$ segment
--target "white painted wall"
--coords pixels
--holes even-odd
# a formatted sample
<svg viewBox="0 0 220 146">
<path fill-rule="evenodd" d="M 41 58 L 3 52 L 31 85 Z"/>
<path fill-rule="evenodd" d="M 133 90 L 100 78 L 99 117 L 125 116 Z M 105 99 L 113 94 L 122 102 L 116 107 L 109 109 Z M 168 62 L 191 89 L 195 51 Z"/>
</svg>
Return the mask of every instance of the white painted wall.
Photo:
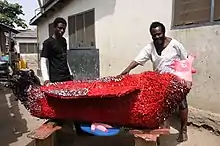
<svg viewBox="0 0 220 146">
<path fill-rule="evenodd" d="M 198 72 L 194 77 L 195 83 L 192 91 L 189 97 L 190 104 L 199 108 L 215 112 L 220 114 L 220 101 L 219 97 L 220 91 L 220 85 L 218 87 L 220 67 L 219 69 L 220 60 L 218 55 L 220 52 L 219 41 L 220 43 L 220 26 L 210 26 L 191 29 L 175 30 L 170 30 L 172 19 L 172 0 L 155 0 L 153 1 L 141 0 L 77 0 L 72 0 L 65 9 L 62 9 L 58 12 L 53 13 L 53 16 L 45 19 L 39 23 L 38 28 L 40 47 L 42 49 L 42 43 L 48 36 L 48 24 L 54 20 L 58 16 L 63 16 L 66 20 L 69 15 L 73 15 L 90 9 L 95 8 L 95 25 L 96 45 L 100 50 L 101 76 L 116 75 L 120 73 L 128 64 L 151 39 L 149 32 L 149 27 L 152 22 L 157 20 L 165 24 L 168 31 L 167 35 L 175 38 L 182 42 L 187 49 L 196 53 L 197 55 L 197 59 L 195 63 L 195 67 Z M 150 62 L 143 67 L 139 67 L 133 72 L 138 72 L 152 68 Z M 65 36 L 68 42 L 68 33 L 65 33 Z"/>
<path fill-rule="evenodd" d="M 220 28 L 219 24 L 214 26 L 207 26 L 195 28 L 179 30 L 172 31 L 172 36 L 181 41 L 189 52 L 193 52 L 197 55 L 197 59 L 195 61 L 195 68 L 197 69 L 197 73 L 194 77 L 194 84 L 193 89 L 188 99 L 191 105 L 198 108 L 215 112 L 220 114 L 220 97 L 219 99 L 220 91 L 220 56 L 219 58 L 220 50 Z"/>
<path fill-rule="evenodd" d="M 166 2 L 162 0 L 156 1 L 151 1 L 150 5 L 148 1 L 144 0 L 134 1 L 136 0 L 122 0 L 118 1 L 114 0 L 72 0 L 65 9 L 61 9 L 58 13 L 54 13 L 54 15 L 49 18 L 48 17 L 39 23 L 38 27 L 39 35 L 40 48 L 42 48 L 42 43 L 48 36 L 48 24 L 54 20 L 58 16 L 62 16 L 67 20 L 68 16 L 76 14 L 90 9 L 95 8 L 95 25 L 96 45 L 98 49 L 100 49 L 101 72 L 101 76 L 111 75 L 115 75 L 120 73 L 124 68 L 135 56 L 142 47 L 151 41 L 149 34 L 148 29 L 152 21 L 159 20 L 166 24 L 169 29 L 172 13 L 166 10 L 171 10 L 172 6 L 172 0 L 166 0 Z M 156 10 L 152 5 L 157 5 L 161 8 L 161 12 Z M 68 34 L 66 31 L 65 36 L 68 42 Z M 157 11 L 154 15 L 148 15 L 151 14 L 155 11 Z"/>
<path fill-rule="evenodd" d="M 36 53 L 31 53 L 33 54 L 21 54 L 22 57 L 27 61 L 28 67 L 34 70 L 35 71 L 37 71 L 38 67 L 38 57 Z M 16 38 L 16 43 L 15 47 L 18 53 L 20 53 L 19 43 L 37 43 L 37 39 L 35 38 Z"/>
</svg>

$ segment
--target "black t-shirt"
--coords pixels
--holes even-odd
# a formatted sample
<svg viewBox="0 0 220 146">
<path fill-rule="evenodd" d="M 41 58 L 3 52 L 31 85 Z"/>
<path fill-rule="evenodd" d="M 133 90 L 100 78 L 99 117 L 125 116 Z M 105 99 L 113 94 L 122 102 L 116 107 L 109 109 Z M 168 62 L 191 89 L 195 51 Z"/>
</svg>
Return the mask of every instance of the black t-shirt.
<svg viewBox="0 0 220 146">
<path fill-rule="evenodd" d="M 67 44 L 65 38 L 62 37 L 61 39 L 56 39 L 52 37 L 49 38 L 43 42 L 43 48 L 41 53 L 41 57 L 44 57 L 48 59 L 49 63 L 49 78 L 51 82 L 55 82 L 64 81 L 68 80 L 70 77 L 70 72 L 67 63 Z"/>
</svg>

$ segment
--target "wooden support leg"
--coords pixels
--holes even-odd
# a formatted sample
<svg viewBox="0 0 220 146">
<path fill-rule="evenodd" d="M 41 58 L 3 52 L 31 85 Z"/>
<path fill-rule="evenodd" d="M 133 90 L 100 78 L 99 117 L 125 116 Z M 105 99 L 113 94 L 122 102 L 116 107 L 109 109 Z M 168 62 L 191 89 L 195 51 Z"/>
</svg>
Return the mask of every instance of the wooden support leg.
<svg viewBox="0 0 220 146">
<path fill-rule="evenodd" d="M 60 130 L 61 128 L 61 127 L 56 125 L 55 123 L 51 122 L 47 122 L 45 123 L 37 129 L 33 131 L 29 134 L 28 133 L 28 137 L 34 139 L 35 141 L 35 146 L 55 146 L 55 141 L 56 131 Z"/>
<path fill-rule="evenodd" d="M 156 143 L 157 141 L 157 146 L 160 146 L 160 137 L 158 137 Z"/>
<path fill-rule="evenodd" d="M 135 139 L 135 146 L 159 146 L 160 144 L 160 135 L 167 134 L 171 133 L 169 128 L 164 128 L 166 129 L 162 129 L 148 130 L 130 130 L 129 132 L 134 135 Z"/>
<path fill-rule="evenodd" d="M 41 140 L 43 139 L 35 139 L 35 146 L 55 146 L 55 133 L 51 135 L 45 139 Z"/>
<path fill-rule="evenodd" d="M 158 142 L 152 141 L 146 141 L 145 139 L 137 137 L 135 137 L 135 146 L 158 146 L 157 143 Z"/>
</svg>

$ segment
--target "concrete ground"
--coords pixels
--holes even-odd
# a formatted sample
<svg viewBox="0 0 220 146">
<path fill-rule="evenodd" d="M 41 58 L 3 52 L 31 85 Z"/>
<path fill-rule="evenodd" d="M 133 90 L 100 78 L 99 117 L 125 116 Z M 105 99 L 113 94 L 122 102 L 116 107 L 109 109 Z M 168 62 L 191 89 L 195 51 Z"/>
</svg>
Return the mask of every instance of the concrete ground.
<svg viewBox="0 0 220 146">
<path fill-rule="evenodd" d="M 31 116 L 28 112 L 19 102 L 15 101 L 13 95 L 8 91 L 0 88 L 0 116 L 1 114 L 0 123 L 0 146 L 34 146 L 32 139 L 27 138 L 27 134 L 32 130 L 40 126 L 44 122 L 38 119 Z M 176 141 L 177 136 L 178 132 L 175 127 L 171 129 L 172 135 L 162 136 L 161 139 L 161 146 L 220 146 L 220 137 L 216 136 L 211 132 L 204 129 L 200 129 L 193 127 L 189 127 L 188 133 L 189 135 L 189 139 L 187 142 L 179 144 Z M 114 143 L 111 145 L 119 145 L 121 146 L 120 141 L 123 141 L 119 139 L 98 139 L 99 144 L 93 144 L 98 141 L 96 140 L 87 139 L 83 138 L 78 138 L 80 139 L 76 140 L 74 145 L 81 146 L 102 145 L 101 143 L 105 144 L 108 143 Z M 63 142 L 62 146 L 67 146 Z M 126 144 L 127 146 L 132 144 Z M 173 126 L 176 127 L 178 126 Z"/>
</svg>

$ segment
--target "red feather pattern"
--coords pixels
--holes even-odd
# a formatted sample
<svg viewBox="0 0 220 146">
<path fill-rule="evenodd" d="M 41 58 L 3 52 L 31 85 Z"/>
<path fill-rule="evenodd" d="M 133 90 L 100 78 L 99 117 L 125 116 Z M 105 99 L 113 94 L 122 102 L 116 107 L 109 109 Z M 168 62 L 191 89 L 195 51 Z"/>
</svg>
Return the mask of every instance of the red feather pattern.
<svg viewBox="0 0 220 146">
<path fill-rule="evenodd" d="M 111 77 L 102 78 L 98 80 L 80 81 L 72 81 L 56 83 L 47 86 L 35 87 L 30 90 L 28 104 L 31 114 L 37 117 L 44 118 L 57 119 L 74 120 L 80 122 L 100 122 L 112 125 L 133 127 L 138 128 L 157 128 L 162 120 L 171 114 L 176 108 L 176 107 L 183 99 L 188 94 L 189 90 L 185 84 L 177 76 L 170 74 L 161 74 L 154 72 L 143 72 L 145 73 L 128 75 L 119 78 Z"/>
</svg>

